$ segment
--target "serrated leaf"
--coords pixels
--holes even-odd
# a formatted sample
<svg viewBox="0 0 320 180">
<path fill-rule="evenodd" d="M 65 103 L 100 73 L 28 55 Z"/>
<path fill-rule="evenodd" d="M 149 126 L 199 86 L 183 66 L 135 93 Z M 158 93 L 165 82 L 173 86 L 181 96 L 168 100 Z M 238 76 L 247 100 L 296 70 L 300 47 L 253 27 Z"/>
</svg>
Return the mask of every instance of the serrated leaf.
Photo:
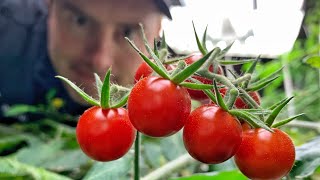
<svg viewBox="0 0 320 180">
<path fill-rule="evenodd" d="M 38 168 L 33 166 L 22 163 L 10 158 L 1 158 L 0 161 L 0 178 L 3 179 L 14 179 L 19 178 L 23 179 L 44 180 L 50 179 L 59 180 L 71 180 L 70 178 L 48 171 L 42 168 Z"/>
<path fill-rule="evenodd" d="M 92 105 L 96 106 L 100 106 L 100 103 L 96 100 L 90 96 L 77 86 L 72 82 L 66 78 L 61 76 L 55 76 L 55 77 L 60 79 L 62 80 L 72 87 L 85 101 Z"/>
<path fill-rule="evenodd" d="M 320 69 L 320 56 L 310 56 L 312 57 L 307 57 L 304 61 L 304 62 L 313 67 L 316 68 Z"/>
<path fill-rule="evenodd" d="M 310 176 L 314 173 L 316 169 L 320 167 L 320 137 L 318 136 L 317 138 L 300 146 L 296 147 L 296 162 L 292 169 L 290 173 L 290 177 L 294 179 L 298 178 L 300 179 L 305 178 Z"/>
<path fill-rule="evenodd" d="M 133 156 L 132 154 L 128 154 L 126 155 L 120 159 L 114 161 L 108 162 L 96 162 L 93 166 L 88 172 L 83 179 L 86 180 L 102 180 L 100 179 L 107 180 L 125 180 L 129 179 L 128 174 L 130 171 L 132 167 L 133 163 Z"/>
<path fill-rule="evenodd" d="M 199 174 L 195 174 L 191 176 L 187 177 L 176 178 L 172 178 L 169 180 L 247 180 L 248 178 L 241 173 L 241 172 L 237 170 L 232 170 L 234 171 L 228 171 L 214 172 Z"/>
</svg>

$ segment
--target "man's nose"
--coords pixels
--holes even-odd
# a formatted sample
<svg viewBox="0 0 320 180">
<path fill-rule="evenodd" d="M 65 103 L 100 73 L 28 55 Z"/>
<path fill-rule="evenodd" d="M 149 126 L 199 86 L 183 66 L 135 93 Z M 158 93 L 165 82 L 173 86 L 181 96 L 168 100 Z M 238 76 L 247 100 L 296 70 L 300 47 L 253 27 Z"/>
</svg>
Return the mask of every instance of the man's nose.
<svg viewBox="0 0 320 180">
<path fill-rule="evenodd" d="M 107 31 L 106 32 L 98 33 L 92 37 L 90 41 L 92 42 L 88 44 L 88 59 L 89 63 L 92 67 L 95 72 L 100 73 L 105 71 L 112 65 L 114 61 L 113 56 L 114 58 L 115 47 L 115 43 L 112 36 L 112 32 Z"/>
</svg>

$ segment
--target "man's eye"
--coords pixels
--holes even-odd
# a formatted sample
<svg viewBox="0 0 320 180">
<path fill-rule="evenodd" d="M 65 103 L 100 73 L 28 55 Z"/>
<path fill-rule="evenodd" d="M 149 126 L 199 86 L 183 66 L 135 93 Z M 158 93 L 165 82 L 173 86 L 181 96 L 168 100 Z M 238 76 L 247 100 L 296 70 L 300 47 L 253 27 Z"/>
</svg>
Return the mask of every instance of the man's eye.
<svg viewBox="0 0 320 180">
<path fill-rule="evenodd" d="M 79 26 L 84 26 L 88 23 L 88 19 L 86 17 L 77 15 L 74 15 L 73 20 L 74 23 Z"/>
</svg>

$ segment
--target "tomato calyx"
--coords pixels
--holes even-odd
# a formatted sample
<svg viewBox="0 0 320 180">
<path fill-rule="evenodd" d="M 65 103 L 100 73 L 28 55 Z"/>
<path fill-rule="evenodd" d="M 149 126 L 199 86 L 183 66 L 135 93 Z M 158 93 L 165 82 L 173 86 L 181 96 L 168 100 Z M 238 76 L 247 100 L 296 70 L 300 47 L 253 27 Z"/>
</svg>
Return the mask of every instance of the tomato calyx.
<svg viewBox="0 0 320 180">
<path fill-rule="evenodd" d="M 94 74 L 95 79 L 96 83 L 96 87 L 99 95 L 99 100 L 95 99 L 89 95 L 72 82 L 66 78 L 61 76 L 56 76 L 56 78 L 58 78 L 62 80 L 72 87 L 86 102 L 93 106 L 98 106 L 104 109 L 116 108 L 123 107 L 127 102 L 128 97 L 131 89 L 117 85 L 111 85 L 110 81 L 111 69 L 110 67 L 105 75 L 104 82 L 102 82 L 99 76 L 95 73 Z"/>
</svg>

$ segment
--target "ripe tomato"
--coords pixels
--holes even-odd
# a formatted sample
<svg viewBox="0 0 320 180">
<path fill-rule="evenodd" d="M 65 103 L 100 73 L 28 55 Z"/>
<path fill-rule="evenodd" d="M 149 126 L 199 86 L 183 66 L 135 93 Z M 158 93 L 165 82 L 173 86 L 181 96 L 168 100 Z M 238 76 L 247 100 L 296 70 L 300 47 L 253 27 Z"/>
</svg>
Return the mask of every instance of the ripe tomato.
<svg viewBox="0 0 320 180">
<path fill-rule="evenodd" d="M 192 99 L 199 100 L 204 100 L 208 99 L 207 95 L 202 91 L 200 90 L 196 90 L 188 89 L 188 91 Z M 194 54 L 189 57 L 185 59 L 185 61 L 187 64 L 191 64 L 196 61 L 203 57 L 203 55 L 201 54 Z M 204 84 L 213 84 L 213 81 L 214 80 L 199 76 L 192 76 L 192 78 L 196 79 Z M 221 66 L 220 67 L 219 65 L 217 74 L 223 74 L 223 70 Z M 213 66 L 210 66 L 209 69 L 209 71 L 213 72 Z"/>
<path fill-rule="evenodd" d="M 233 156 L 236 152 L 241 143 L 242 133 L 242 128 L 240 122 L 236 118 L 232 116 L 227 112 L 215 105 L 211 104 L 206 104 L 208 105 L 203 105 L 192 111 L 184 127 L 183 132 L 183 139 L 186 149 L 192 157 L 204 163 L 211 164 L 215 164 L 223 162 L 227 160 Z"/>
<path fill-rule="evenodd" d="M 122 108 L 110 109 L 103 109 L 100 107 L 95 106 L 86 110 L 81 116 L 78 122 L 76 129 L 76 134 L 77 140 L 80 146 L 84 153 L 93 159 L 99 161 L 110 161 L 115 160 L 121 157 L 128 152 L 134 142 L 135 136 L 136 131 L 130 122 L 128 114 L 126 109 Z"/>
<path fill-rule="evenodd" d="M 143 61 L 139 66 L 135 73 L 134 77 L 134 81 L 135 83 L 139 81 L 139 80 L 143 78 L 151 75 L 153 71 L 153 70 L 147 63 Z"/>
<path fill-rule="evenodd" d="M 182 87 L 176 85 L 169 80 L 158 77 L 150 76 L 139 80 L 132 89 L 128 99 L 128 109 L 130 120 L 135 128 L 146 135 L 154 137 L 162 137 L 171 135 L 175 133 L 181 129 L 184 125 L 186 120 L 190 113 L 191 109 L 191 100 L 189 95 L 186 89 Z"/>
<path fill-rule="evenodd" d="M 238 97 L 235 102 L 234 105 L 236 108 L 241 109 L 249 109 L 250 107 L 242 98 Z M 253 92 L 248 92 L 248 93 L 259 106 L 261 103 L 261 99 L 259 93 L 255 91 L 251 91 Z M 219 90 L 222 95 L 224 96 L 227 92 L 227 88 L 222 88 Z"/>
<path fill-rule="evenodd" d="M 235 156 L 235 162 L 238 167 L 242 173 L 251 179 L 280 179 L 286 175 L 291 169 L 294 163 L 295 159 L 295 150 L 294 145 L 292 141 L 288 135 L 282 131 L 278 129 L 274 129 L 274 134 L 266 130 L 261 128 L 258 128 L 245 131 L 244 130 L 242 142 Z"/>
</svg>

